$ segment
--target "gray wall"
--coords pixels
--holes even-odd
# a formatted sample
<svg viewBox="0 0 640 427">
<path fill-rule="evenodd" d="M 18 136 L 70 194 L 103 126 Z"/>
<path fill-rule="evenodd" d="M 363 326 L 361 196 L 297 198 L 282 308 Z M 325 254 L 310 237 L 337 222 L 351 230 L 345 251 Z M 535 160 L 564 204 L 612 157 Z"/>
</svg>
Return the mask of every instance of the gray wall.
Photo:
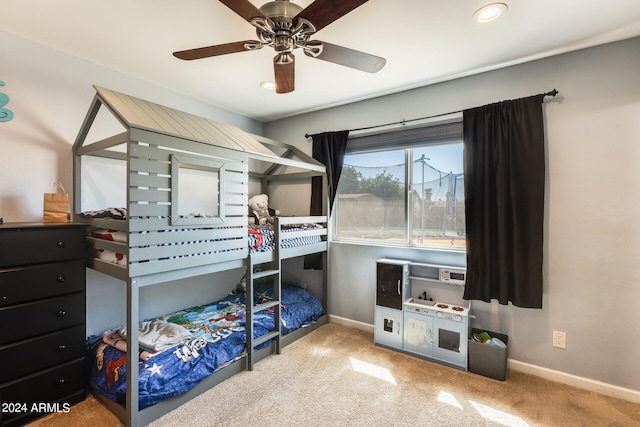
<svg viewBox="0 0 640 427">
<path fill-rule="evenodd" d="M 636 367 L 640 350 L 640 328 L 637 307 L 640 300 L 640 223 L 637 219 L 640 215 L 640 80 L 636 72 L 640 67 L 640 38 L 636 38 L 384 97 L 333 108 L 267 124 L 267 136 L 290 143 L 310 152 L 310 144 L 304 137 L 305 133 L 357 128 L 456 111 L 493 102 L 536 94 L 557 88 L 561 94 L 545 105 L 547 144 L 546 201 L 544 240 L 544 286 L 543 309 L 537 310 L 473 301 L 474 325 L 509 334 L 511 360 L 640 392 L 640 370 Z M 330 249 L 330 314 L 372 325 L 375 285 L 374 261 L 381 256 L 421 260 L 440 258 L 461 261 L 460 254 L 440 254 L 427 251 L 333 243 Z M 552 330 L 567 332 L 567 349 L 563 350 L 552 347 Z M 300 200 L 308 200 L 308 194 L 298 196 Z"/>
<path fill-rule="evenodd" d="M 212 106 L 172 91 L 95 64 L 0 31 L 0 81 L 5 81 L 0 90 L 11 98 L 6 107 L 14 112 L 14 119 L 8 122 L 0 122 L 2 153 L 0 157 L 0 215 L 7 221 L 36 221 L 42 219 L 42 193 L 52 190 L 54 181 L 61 181 L 67 191 L 72 194 L 72 147 L 95 94 L 93 84 L 236 126 L 253 133 L 262 134 L 262 123 Z"/>
<path fill-rule="evenodd" d="M 72 147 L 95 93 L 94 84 L 239 127 L 249 132 L 260 134 L 263 127 L 261 123 L 117 72 L 0 31 L 0 80 L 6 84 L 0 90 L 11 98 L 6 107 L 14 112 L 13 120 L 0 123 L 0 141 L 2 145 L 0 159 L 0 215 L 6 222 L 41 221 L 43 193 L 52 191 L 54 181 L 61 181 L 68 193 L 73 194 L 72 168 Z M 226 294 L 242 277 L 244 271 L 232 271 L 210 276 L 190 279 L 176 284 L 150 287 L 141 291 L 141 316 L 146 317 L 202 303 L 203 294 L 211 301 Z M 88 269 L 87 274 L 87 334 L 95 334 L 124 324 L 126 287 L 125 283 Z M 170 292 L 170 287 L 180 289 L 180 293 Z M 215 289 L 209 285 L 213 282 L 220 284 Z"/>
</svg>

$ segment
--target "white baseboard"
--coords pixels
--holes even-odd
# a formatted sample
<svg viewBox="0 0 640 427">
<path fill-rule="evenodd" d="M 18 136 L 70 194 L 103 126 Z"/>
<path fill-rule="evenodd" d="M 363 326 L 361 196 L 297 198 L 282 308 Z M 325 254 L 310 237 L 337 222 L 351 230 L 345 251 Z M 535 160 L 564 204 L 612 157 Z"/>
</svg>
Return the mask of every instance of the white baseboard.
<svg viewBox="0 0 640 427">
<path fill-rule="evenodd" d="M 609 396 L 626 400 L 640 404 L 640 391 L 625 388 L 583 377 L 576 376 L 571 374 L 542 367 L 511 359 L 508 360 L 510 369 L 534 375 L 542 378 L 599 393 Z"/>
<path fill-rule="evenodd" d="M 542 367 L 511 359 L 508 359 L 508 368 L 518 371 L 579 388 L 626 400 L 640 404 L 640 391 L 625 388 L 583 377 L 579 377 L 571 374 Z M 374 332 L 374 325 L 369 324 L 334 315 L 329 315 L 329 322 L 339 324 L 372 333 Z"/>
<path fill-rule="evenodd" d="M 365 323 L 342 317 L 330 314 L 328 318 L 330 323 L 340 324 L 344 326 L 350 327 L 372 333 L 374 333 L 374 325 Z"/>
</svg>

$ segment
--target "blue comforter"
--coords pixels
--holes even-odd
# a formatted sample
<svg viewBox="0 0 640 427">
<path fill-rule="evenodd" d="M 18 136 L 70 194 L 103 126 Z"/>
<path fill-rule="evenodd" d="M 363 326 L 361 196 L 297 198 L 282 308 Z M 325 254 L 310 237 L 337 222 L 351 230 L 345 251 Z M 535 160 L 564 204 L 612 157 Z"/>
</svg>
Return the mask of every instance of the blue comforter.
<svg viewBox="0 0 640 427">
<path fill-rule="evenodd" d="M 139 362 L 139 408 L 142 409 L 170 397 L 181 394 L 191 389 L 202 380 L 221 367 L 241 357 L 244 351 L 246 342 L 245 294 L 228 295 L 220 301 L 183 310 L 161 317 L 161 319 L 183 326 L 191 332 L 190 339 Z M 111 346 L 100 343 L 95 350 L 96 358 L 91 368 L 90 381 L 94 390 L 119 403 L 124 403 L 126 395 L 126 354 Z M 281 330 L 283 335 L 315 321 L 323 314 L 321 302 L 309 292 L 297 286 L 282 285 Z M 262 336 L 274 328 L 273 312 L 264 311 L 254 315 L 254 337 Z M 255 302 L 260 303 L 273 299 L 272 289 L 258 288 L 255 293 Z"/>
</svg>

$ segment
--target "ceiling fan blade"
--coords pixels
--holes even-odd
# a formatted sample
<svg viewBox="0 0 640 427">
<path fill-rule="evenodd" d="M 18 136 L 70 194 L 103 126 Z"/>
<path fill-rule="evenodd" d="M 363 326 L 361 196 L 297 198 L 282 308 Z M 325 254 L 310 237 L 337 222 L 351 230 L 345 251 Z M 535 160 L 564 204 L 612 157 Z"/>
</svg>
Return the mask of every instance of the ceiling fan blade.
<svg viewBox="0 0 640 427">
<path fill-rule="evenodd" d="M 257 17 L 265 18 L 263 14 L 252 3 L 247 0 L 220 0 L 223 4 L 232 10 L 248 22 Z"/>
<path fill-rule="evenodd" d="M 178 58 L 184 60 L 193 60 L 234 53 L 258 49 L 262 47 L 262 43 L 254 40 L 247 40 L 249 41 L 244 41 L 222 44 L 174 52 L 173 55 Z"/>
<path fill-rule="evenodd" d="M 295 57 L 293 54 L 279 54 L 274 57 L 274 71 L 275 77 L 276 93 L 288 93 L 294 91 Z"/>
<path fill-rule="evenodd" d="M 381 57 L 376 56 L 348 48 L 316 40 L 312 40 L 305 46 L 304 51 L 305 55 L 351 68 L 371 73 L 375 73 L 381 70 L 386 63 L 386 59 Z"/>
<path fill-rule="evenodd" d="M 294 27 L 297 23 L 299 18 L 303 18 L 311 22 L 317 31 L 321 29 L 355 9 L 369 0 L 316 0 L 300 12 L 293 20 Z"/>
</svg>

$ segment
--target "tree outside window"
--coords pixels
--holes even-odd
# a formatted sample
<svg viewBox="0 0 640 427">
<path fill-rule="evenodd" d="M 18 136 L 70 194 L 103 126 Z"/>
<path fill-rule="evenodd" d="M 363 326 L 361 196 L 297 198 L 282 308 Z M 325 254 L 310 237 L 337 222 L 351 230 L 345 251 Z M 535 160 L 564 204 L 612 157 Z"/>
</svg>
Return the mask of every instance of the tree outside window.
<svg viewBox="0 0 640 427">
<path fill-rule="evenodd" d="M 464 177 L 462 171 L 462 142 L 442 144 L 432 144 L 403 149 L 350 154 L 346 156 L 340 180 L 335 211 L 335 239 L 340 240 L 357 240 L 422 246 L 445 247 L 456 249 L 465 249 L 464 208 Z M 406 165 L 405 158 L 413 159 L 410 165 Z"/>
</svg>

